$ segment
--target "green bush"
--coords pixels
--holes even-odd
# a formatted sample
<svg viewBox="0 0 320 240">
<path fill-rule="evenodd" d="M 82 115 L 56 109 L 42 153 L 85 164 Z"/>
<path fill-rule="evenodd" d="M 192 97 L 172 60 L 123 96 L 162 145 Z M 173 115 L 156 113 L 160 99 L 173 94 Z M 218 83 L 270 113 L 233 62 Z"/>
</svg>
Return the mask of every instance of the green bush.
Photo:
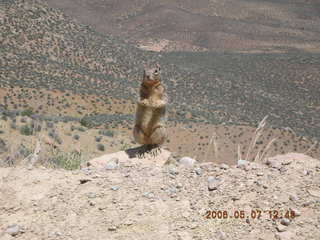
<svg viewBox="0 0 320 240">
<path fill-rule="evenodd" d="M 95 140 L 96 142 L 100 142 L 102 140 L 102 136 L 95 136 Z"/>
<path fill-rule="evenodd" d="M 110 137 L 113 137 L 114 135 L 113 131 L 109 130 L 101 130 L 100 129 L 99 134 Z"/>
<path fill-rule="evenodd" d="M 105 151 L 105 146 L 102 144 L 98 144 L 97 147 L 99 151 Z"/>
<path fill-rule="evenodd" d="M 33 115 L 33 110 L 31 109 L 26 109 L 21 112 L 21 116 L 26 116 L 31 117 L 29 116 Z"/>
<path fill-rule="evenodd" d="M 24 125 L 20 127 L 20 133 L 23 135 L 29 136 L 33 134 L 33 129 L 28 125 Z"/>
<path fill-rule="evenodd" d="M 94 127 L 94 125 L 89 119 L 83 118 L 80 120 L 80 124 L 85 127 L 90 128 Z"/>
</svg>

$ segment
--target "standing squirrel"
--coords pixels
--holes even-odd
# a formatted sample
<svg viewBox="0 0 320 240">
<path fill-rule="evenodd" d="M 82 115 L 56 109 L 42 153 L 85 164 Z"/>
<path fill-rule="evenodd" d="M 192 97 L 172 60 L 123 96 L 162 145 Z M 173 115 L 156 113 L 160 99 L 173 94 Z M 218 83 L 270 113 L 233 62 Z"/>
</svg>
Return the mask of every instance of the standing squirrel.
<svg viewBox="0 0 320 240">
<path fill-rule="evenodd" d="M 163 144 L 167 137 L 167 132 L 165 124 L 166 116 L 166 110 L 167 100 L 165 92 L 165 88 L 161 81 L 160 68 L 158 65 L 156 68 L 146 69 L 144 71 L 142 82 L 140 88 L 140 99 L 137 103 L 137 108 L 136 113 L 135 124 L 133 133 L 135 141 L 141 144 L 150 146 L 159 145 Z"/>
</svg>

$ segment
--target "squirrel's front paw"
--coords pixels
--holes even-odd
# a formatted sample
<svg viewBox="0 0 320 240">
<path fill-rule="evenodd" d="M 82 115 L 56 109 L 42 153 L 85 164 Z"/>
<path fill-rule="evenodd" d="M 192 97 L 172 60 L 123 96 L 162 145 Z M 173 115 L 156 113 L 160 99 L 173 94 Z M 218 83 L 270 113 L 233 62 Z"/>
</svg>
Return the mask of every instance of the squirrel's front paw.
<svg viewBox="0 0 320 240">
<path fill-rule="evenodd" d="M 142 99 L 144 100 L 140 100 L 139 103 L 141 105 L 146 105 L 144 106 L 149 105 L 150 105 L 148 99 Z"/>
</svg>

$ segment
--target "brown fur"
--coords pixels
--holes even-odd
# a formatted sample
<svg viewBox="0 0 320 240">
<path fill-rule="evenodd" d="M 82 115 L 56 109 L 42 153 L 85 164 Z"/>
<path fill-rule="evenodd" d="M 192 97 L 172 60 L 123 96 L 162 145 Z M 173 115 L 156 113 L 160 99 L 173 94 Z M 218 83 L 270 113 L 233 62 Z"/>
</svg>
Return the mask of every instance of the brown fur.
<svg viewBox="0 0 320 240">
<path fill-rule="evenodd" d="M 167 137 L 167 133 L 165 125 L 166 111 L 166 107 L 167 101 L 165 93 L 165 88 L 161 81 L 160 72 L 160 68 L 152 68 L 144 71 L 144 76 L 140 88 L 140 99 L 137 104 L 136 117 L 135 121 L 135 125 L 133 134 L 136 141 L 141 144 L 154 145 L 158 145 L 163 144 Z"/>
</svg>

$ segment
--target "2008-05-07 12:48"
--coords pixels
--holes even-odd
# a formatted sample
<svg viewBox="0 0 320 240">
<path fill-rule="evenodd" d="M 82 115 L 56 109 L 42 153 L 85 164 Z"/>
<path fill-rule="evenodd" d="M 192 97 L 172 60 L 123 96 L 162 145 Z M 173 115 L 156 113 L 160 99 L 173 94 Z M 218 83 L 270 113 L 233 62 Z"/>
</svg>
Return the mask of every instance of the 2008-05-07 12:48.
<svg viewBox="0 0 320 240">
<path fill-rule="evenodd" d="M 257 210 L 252 210 L 248 213 L 247 213 L 243 210 L 234 210 L 233 212 L 229 212 L 226 210 L 207 210 L 204 216 L 207 219 L 232 219 L 230 218 L 239 219 L 249 219 L 247 218 L 255 219 L 259 219 L 264 215 L 268 218 L 273 220 L 280 219 L 284 218 L 291 219 L 295 218 L 296 216 L 295 212 L 292 210 L 287 210 L 283 211 L 277 210 L 264 210 L 266 211 L 255 209 Z"/>
</svg>

